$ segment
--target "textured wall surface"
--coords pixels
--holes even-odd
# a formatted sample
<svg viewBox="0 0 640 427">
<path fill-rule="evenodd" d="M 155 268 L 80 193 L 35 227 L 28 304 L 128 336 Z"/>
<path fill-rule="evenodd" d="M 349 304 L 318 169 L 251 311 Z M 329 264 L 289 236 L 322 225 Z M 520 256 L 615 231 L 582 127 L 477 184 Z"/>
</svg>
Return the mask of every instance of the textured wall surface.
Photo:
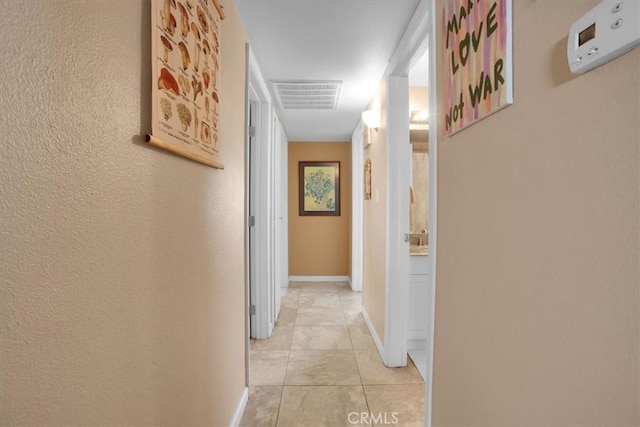
<svg viewBox="0 0 640 427">
<path fill-rule="evenodd" d="M 640 426 L 639 373 L 640 199 L 640 48 L 583 75 L 571 75 L 566 60 L 567 32 L 573 22 L 597 4 L 598 0 L 516 0 L 514 4 L 514 104 L 447 139 L 440 137 L 438 155 L 438 248 L 433 413 L 435 426 L 490 426 Z M 438 104 L 442 109 L 442 75 L 439 76 Z M 440 17 L 445 0 L 437 0 L 437 12 Z M 438 20 L 440 41 L 442 23 Z"/>
<path fill-rule="evenodd" d="M 288 142 L 288 169 L 289 249 L 289 274 L 296 276 L 349 276 L 351 256 L 351 203 L 352 183 L 351 144 L 347 142 Z M 298 167 L 299 161 L 340 161 L 340 185 L 341 211 L 340 216 L 299 216 L 298 182 L 299 178 Z"/>
<path fill-rule="evenodd" d="M 0 332 L 0 425 L 227 425 L 245 386 L 244 213 L 244 97 L 245 37 L 231 2 L 225 2 L 227 15 L 222 31 L 221 138 L 226 169 L 221 172 L 146 145 L 141 137 L 150 127 L 150 1 L 1 1 L 0 26 L 4 43 L 0 55 L 2 74 L 0 108 Z"/>
</svg>

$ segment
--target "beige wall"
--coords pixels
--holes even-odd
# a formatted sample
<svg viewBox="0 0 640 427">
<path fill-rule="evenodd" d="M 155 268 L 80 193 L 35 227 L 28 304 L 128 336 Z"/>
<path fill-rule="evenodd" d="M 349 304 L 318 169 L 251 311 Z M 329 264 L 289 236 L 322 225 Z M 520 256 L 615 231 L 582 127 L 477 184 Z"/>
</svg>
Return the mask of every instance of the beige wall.
<svg viewBox="0 0 640 427">
<path fill-rule="evenodd" d="M 600 1 L 596 0 L 535 1 L 514 0 L 514 105 L 453 136 L 439 141 L 437 297 L 433 401 L 434 426 L 478 426 L 639 425 L 639 242 L 640 48 L 584 75 L 570 75 L 566 61 L 566 35 L 572 23 Z M 438 92 L 441 115 L 443 103 L 443 82 L 440 74 Z M 440 17 L 445 0 L 437 0 L 437 12 Z"/>
<path fill-rule="evenodd" d="M 351 158 L 351 144 L 347 142 L 289 142 L 288 147 L 288 158 L 289 230 L 289 274 L 295 276 L 350 276 L 351 254 Z M 340 216 L 299 216 L 298 191 L 298 165 L 298 161 L 340 161 L 340 183 L 341 212 Z"/>
<path fill-rule="evenodd" d="M 381 112 L 381 122 L 380 127 L 371 145 L 364 149 L 364 159 L 370 159 L 372 163 L 371 173 L 372 199 L 364 201 L 363 261 L 363 306 L 370 318 L 373 326 L 380 339 L 384 342 L 385 306 L 386 244 L 387 209 L 387 138 L 386 115 L 386 77 L 383 77 L 380 82 L 378 92 L 367 108 L 379 108 Z"/>
<path fill-rule="evenodd" d="M 409 86 L 409 96 L 410 110 L 428 110 L 428 88 L 420 86 Z"/>
<path fill-rule="evenodd" d="M 244 91 L 245 37 L 232 2 L 224 2 L 227 16 L 222 29 L 221 136 L 225 171 L 218 171 L 146 145 L 141 137 L 150 128 L 150 3 L 131 0 L 114 2 L 58 1 L 1 1 L 0 23 L 5 42 L 1 54 L 4 88 L 0 99 L 1 155 L 0 184 L 0 425 L 228 425 L 245 385 L 244 209 L 244 158 L 243 143 Z"/>
</svg>

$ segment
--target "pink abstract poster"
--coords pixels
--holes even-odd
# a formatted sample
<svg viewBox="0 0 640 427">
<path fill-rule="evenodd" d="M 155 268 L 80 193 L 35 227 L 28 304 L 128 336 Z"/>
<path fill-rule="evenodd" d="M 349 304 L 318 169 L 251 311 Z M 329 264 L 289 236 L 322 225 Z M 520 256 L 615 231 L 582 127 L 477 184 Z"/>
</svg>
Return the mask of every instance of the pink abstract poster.
<svg viewBox="0 0 640 427">
<path fill-rule="evenodd" d="M 445 87 L 444 91 L 445 101 L 443 114 L 445 134 L 449 136 L 513 103 L 512 48 L 512 10 L 511 0 L 447 0 L 443 13 L 443 29 L 442 42 L 444 50 L 442 61 L 444 68 Z"/>
</svg>

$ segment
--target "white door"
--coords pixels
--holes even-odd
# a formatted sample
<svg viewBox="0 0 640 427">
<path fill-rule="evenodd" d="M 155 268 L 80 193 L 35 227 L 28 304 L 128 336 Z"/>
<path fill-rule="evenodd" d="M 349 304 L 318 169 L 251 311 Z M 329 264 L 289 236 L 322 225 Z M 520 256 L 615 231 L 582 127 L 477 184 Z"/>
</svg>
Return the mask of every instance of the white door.
<svg viewBox="0 0 640 427">
<path fill-rule="evenodd" d="M 250 311 L 251 315 L 250 326 L 250 337 L 258 339 L 267 339 L 271 335 L 275 318 L 275 293 L 273 289 L 273 259 L 275 255 L 273 248 L 273 155 L 272 120 L 273 114 L 269 93 L 253 55 L 249 49 L 249 81 L 247 89 L 249 104 L 248 118 L 249 162 L 250 174 L 249 178 L 250 187 L 248 204 L 249 220 L 249 237 L 248 241 L 250 257 L 249 277 Z"/>
<path fill-rule="evenodd" d="M 410 119 L 409 111 L 408 74 L 417 51 L 425 46 L 430 33 L 434 33 L 434 5 L 432 0 L 425 0 L 419 2 L 412 18 L 390 61 L 387 70 L 387 106 L 386 110 L 387 126 L 388 197 L 387 204 L 387 267 L 385 313 L 385 356 L 384 361 L 387 366 L 404 366 L 407 360 L 408 340 L 410 328 L 410 307 L 417 299 L 410 296 L 411 281 L 416 282 L 419 274 L 412 277 L 411 271 L 430 274 L 428 266 L 426 272 L 423 267 L 431 265 L 433 255 L 425 256 L 426 261 L 411 259 L 409 242 L 410 180 L 411 149 L 408 123 Z M 429 313 L 426 324 L 428 341 L 432 334 L 432 313 L 428 301 L 422 300 L 422 309 Z M 431 301 L 433 288 L 428 277 L 423 277 L 420 281 L 426 289 Z M 430 240 L 429 250 L 433 248 L 433 223 L 429 223 Z M 435 141 L 434 126 L 429 125 L 429 137 Z M 430 364 L 430 356 L 428 350 L 426 364 Z M 430 74 L 431 83 L 435 74 Z M 401 237 L 405 236 L 404 244 Z M 435 102 L 430 105 L 435 108 Z"/>
<path fill-rule="evenodd" d="M 278 185 L 280 193 L 279 202 L 280 206 L 278 219 L 278 223 L 280 228 L 277 234 L 279 241 L 280 251 L 279 255 L 280 273 L 277 279 L 276 286 L 283 288 L 288 287 L 289 268 L 288 259 L 288 139 L 281 125 L 280 127 L 279 141 L 275 142 L 280 146 L 280 167 L 277 169 L 280 176 L 280 181 Z"/>
<path fill-rule="evenodd" d="M 272 214 L 271 229 L 271 250 L 274 256 L 271 258 L 272 266 L 272 278 L 270 281 L 270 286 L 273 290 L 271 294 L 272 300 L 272 317 L 271 321 L 275 326 L 281 307 L 281 286 L 279 282 L 282 265 L 280 261 L 282 254 L 282 248 L 279 242 L 280 229 L 281 193 L 281 185 L 283 165 L 281 163 L 280 124 L 275 113 L 272 118 L 271 155 L 272 172 L 271 176 L 272 200 L 271 210 Z"/>
<path fill-rule="evenodd" d="M 275 257 L 274 232 L 274 163 L 272 129 L 272 111 L 269 103 L 252 100 L 259 98 L 252 92 L 251 123 L 250 131 L 251 139 L 251 169 L 252 176 L 251 181 L 253 194 L 250 200 L 250 213 L 254 219 L 251 231 L 254 235 L 252 251 L 252 264 L 253 272 L 251 289 L 252 295 L 253 324 L 252 337 L 258 339 L 266 339 L 270 337 L 274 326 L 277 314 L 275 301 L 276 295 L 274 275 Z"/>
<path fill-rule="evenodd" d="M 250 332 L 250 338 L 256 338 L 257 334 L 257 318 L 255 314 L 255 309 L 257 302 L 257 286 L 256 275 L 257 245 L 255 221 L 257 201 L 256 188 L 257 188 L 256 157 L 256 151 L 255 147 L 256 141 L 256 120 L 258 104 L 253 100 L 249 102 L 248 117 L 248 132 L 249 138 L 248 151 L 249 189 L 248 214 L 248 233 L 249 237 L 248 241 L 249 247 L 248 251 L 249 279 Z"/>
<path fill-rule="evenodd" d="M 409 93 L 408 78 L 404 75 L 396 76 L 392 75 L 387 78 L 387 183 L 388 187 L 387 204 L 387 267 L 385 311 L 385 364 L 389 367 L 399 367 L 407 365 L 407 323 L 409 264 L 409 243 L 407 235 L 409 231 L 410 173 L 411 152 L 409 128 Z"/>
<path fill-rule="evenodd" d="M 352 267 L 351 276 L 351 289 L 355 292 L 362 292 L 363 288 L 363 234 L 364 200 L 362 196 L 364 192 L 364 181 L 361 177 L 364 166 L 364 156 L 363 151 L 364 147 L 363 134 L 364 127 L 362 121 L 360 121 L 352 135 L 352 169 L 353 173 L 352 186 L 352 227 L 352 244 L 351 263 Z"/>
</svg>

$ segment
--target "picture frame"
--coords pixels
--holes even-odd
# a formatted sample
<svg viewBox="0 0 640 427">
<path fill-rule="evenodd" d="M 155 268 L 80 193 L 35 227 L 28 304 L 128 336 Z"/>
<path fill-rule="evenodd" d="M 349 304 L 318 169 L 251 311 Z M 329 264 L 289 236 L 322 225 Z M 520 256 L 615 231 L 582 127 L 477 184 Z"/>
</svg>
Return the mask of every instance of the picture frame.
<svg viewBox="0 0 640 427">
<path fill-rule="evenodd" d="M 172 0 L 151 0 L 151 13 L 151 132 L 145 135 L 145 141 L 154 146 L 216 169 L 224 169 L 222 158 L 222 145 L 219 132 L 220 119 L 221 57 L 222 25 L 225 15 L 219 0 L 176 2 Z"/>
<path fill-rule="evenodd" d="M 371 159 L 366 159 L 364 166 L 364 200 L 372 200 L 371 177 Z"/>
<path fill-rule="evenodd" d="M 472 125 L 513 104 L 513 33 L 512 0 L 479 0 L 472 2 L 465 0 L 449 0 L 443 3 L 442 14 L 443 25 L 440 36 L 442 55 L 439 60 L 444 82 L 443 99 L 445 100 L 440 118 L 445 137 L 450 136 Z"/>
<path fill-rule="evenodd" d="M 340 161 L 299 161 L 299 216 L 340 216 Z"/>
</svg>

